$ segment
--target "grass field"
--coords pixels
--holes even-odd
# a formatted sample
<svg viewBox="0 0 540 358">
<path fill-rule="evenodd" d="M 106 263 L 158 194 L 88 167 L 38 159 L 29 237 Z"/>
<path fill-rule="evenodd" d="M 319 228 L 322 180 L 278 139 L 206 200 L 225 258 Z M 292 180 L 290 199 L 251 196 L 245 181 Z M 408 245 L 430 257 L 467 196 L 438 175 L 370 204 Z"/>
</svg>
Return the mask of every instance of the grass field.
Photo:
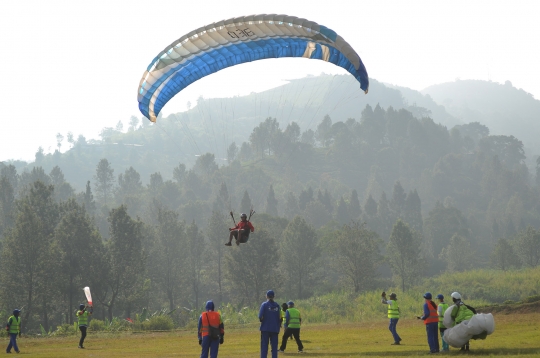
<svg viewBox="0 0 540 358">
<path fill-rule="evenodd" d="M 398 323 L 398 332 L 404 341 L 402 346 L 391 346 L 392 339 L 385 320 L 363 323 L 306 325 L 301 332 L 305 353 L 300 356 L 315 357 L 357 357 L 412 356 L 429 355 L 424 325 L 419 320 L 405 319 Z M 77 349 L 78 336 L 51 338 L 23 338 L 18 340 L 21 354 L 39 357 L 197 357 L 201 354 L 195 331 L 177 331 L 168 333 L 149 333 L 89 334 L 86 340 L 86 350 Z M 467 356 L 486 356 L 497 355 L 529 357 L 540 355 L 540 312 L 523 314 L 495 315 L 496 331 L 484 341 L 471 341 L 471 351 Z M 259 357 L 259 337 L 258 326 L 250 324 L 250 327 L 234 328 L 226 328 L 225 342 L 220 348 L 219 357 Z M 279 357 L 298 356 L 295 341 L 289 341 L 286 352 Z M 451 349 L 450 356 L 462 355 L 458 349 Z M 7 339 L 3 338 L 3 343 L 7 346 Z"/>
</svg>

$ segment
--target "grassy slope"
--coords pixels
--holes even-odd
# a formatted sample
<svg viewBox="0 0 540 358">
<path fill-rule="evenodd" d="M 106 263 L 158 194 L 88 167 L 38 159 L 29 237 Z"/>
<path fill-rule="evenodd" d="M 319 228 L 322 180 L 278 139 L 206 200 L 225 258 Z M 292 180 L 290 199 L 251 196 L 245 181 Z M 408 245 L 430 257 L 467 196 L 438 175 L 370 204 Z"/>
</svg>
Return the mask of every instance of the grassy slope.
<svg viewBox="0 0 540 358">
<path fill-rule="evenodd" d="M 307 325 L 302 330 L 302 336 L 305 347 L 306 356 L 320 357 L 395 356 L 407 356 L 428 355 L 424 326 L 420 321 L 405 318 L 398 326 L 398 331 L 404 341 L 402 346 L 391 346 L 391 336 L 387 329 L 387 320 L 366 323 L 331 325 Z M 137 357 L 199 357 L 200 351 L 194 331 L 181 331 L 172 333 L 122 334 L 117 336 L 109 335 L 88 335 L 86 345 L 85 351 L 76 349 L 78 337 L 39 339 L 33 338 L 21 339 L 19 347 L 24 354 L 40 357 L 122 357 L 126 356 Z M 487 356 L 491 355 L 528 356 L 538 356 L 540 352 L 540 312 L 526 314 L 510 315 L 496 315 L 496 332 L 483 341 L 471 341 L 471 355 Z M 255 324 L 248 328 L 226 330 L 225 344 L 221 346 L 219 357 L 257 357 L 259 350 L 259 333 Z M 296 356 L 296 345 L 290 340 L 287 351 L 283 356 Z M 453 349 L 448 355 L 460 355 L 459 350 Z M 5 345 L 8 339 L 3 339 Z"/>
</svg>

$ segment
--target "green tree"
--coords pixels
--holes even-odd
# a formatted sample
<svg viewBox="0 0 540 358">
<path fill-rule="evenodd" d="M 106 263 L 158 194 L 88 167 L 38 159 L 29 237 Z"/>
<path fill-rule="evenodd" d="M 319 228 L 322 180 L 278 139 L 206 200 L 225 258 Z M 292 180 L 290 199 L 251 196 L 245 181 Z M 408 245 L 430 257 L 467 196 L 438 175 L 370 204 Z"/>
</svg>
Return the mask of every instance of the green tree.
<svg viewBox="0 0 540 358">
<path fill-rule="evenodd" d="M 227 150 L 227 160 L 229 164 L 233 162 L 236 158 L 238 153 L 238 147 L 235 142 L 232 142 L 229 146 Z"/>
<path fill-rule="evenodd" d="M 246 244 L 239 248 L 232 247 L 225 256 L 225 274 L 230 283 L 231 295 L 236 301 L 240 303 L 239 308 L 246 304 L 255 304 L 259 303 L 263 291 L 277 287 L 278 283 L 282 282 L 278 271 L 279 255 L 278 247 L 276 241 L 265 228 L 262 227 L 257 229 L 257 237 L 252 239 Z"/>
<path fill-rule="evenodd" d="M 448 272 L 459 272 L 468 270 L 472 268 L 475 261 L 475 255 L 468 240 L 458 234 L 454 234 L 451 238 L 447 247 L 443 248 L 439 256 L 439 258 L 447 263 Z"/>
<path fill-rule="evenodd" d="M 162 208 L 158 208 L 158 217 L 156 241 L 152 249 L 152 256 L 151 269 L 153 274 L 152 279 L 158 286 L 160 291 L 165 292 L 169 306 L 169 310 L 175 309 L 181 296 L 182 292 L 186 287 L 186 282 L 183 271 L 188 252 L 185 248 L 187 244 L 187 237 L 184 225 L 180 220 L 176 212 Z"/>
<path fill-rule="evenodd" d="M 14 190 L 9 180 L 6 176 L 1 176 L 0 179 L 0 238 L 2 235 L 3 231 L 13 226 L 13 219 L 15 204 L 15 195 Z"/>
<path fill-rule="evenodd" d="M 52 291 L 56 286 L 56 274 L 59 270 L 55 267 L 56 259 L 51 249 L 52 235 L 59 219 L 59 210 L 53 199 L 53 186 L 46 185 L 39 181 L 29 185 L 27 193 L 17 204 L 17 213 L 14 226 L 5 236 L 2 248 L 0 264 L 0 278 L 3 288 L 0 292 L 2 296 L 2 302 L 10 307 L 17 307 L 24 306 L 23 319 L 28 327 L 35 327 L 34 315 L 41 314 L 44 326 L 48 326 L 48 317 L 47 304 L 52 298 Z"/>
<path fill-rule="evenodd" d="M 379 250 L 379 241 L 377 233 L 366 228 L 364 224 L 353 222 L 352 224 L 343 226 L 343 228 L 335 232 L 330 242 L 331 263 L 335 270 L 341 274 L 352 287 L 355 293 L 372 288 L 377 275 L 377 269 L 380 264 L 381 258 Z"/>
<path fill-rule="evenodd" d="M 343 197 L 344 196 L 341 196 L 336 209 L 336 218 L 339 223 L 344 224 L 348 223 L 349 222 L 351 218 L 349 214 L 349 206 L 345 201 Z"/>
<path fill-rule="evenodd" d="M 398 219 L 393 228 L 387 248 L 387 258 L 395 278 L 400 285 L 403 292 L 417 281 L 424 267 L 424 260 L 420 254 L 421 238 L 413 231 L 402 220 Z"/>
<path fill-rule="evenodd" d="M 187 246 L 188 256 L 186 262 L 185 274 L 192 294 L 194 306 L 192 307 L 198 307 L 202 292 L 203 278 L 204 272 L 207 265 L 207 260 L 208 252 L 205 251 L 205 243 L 204 237 L 194 220 L 186 229 L 188 248 Z"/>
<path fill-rule="evenodd" d="M 352 219 L 356 221 L 359 220 L 361 213 L 362 213 L 357 191 L 353 188 L 349 202 L 349 214 Z"/>
<path fill-rule="evenodd" d="M 96 196 L 101 203 L 105 205 L 108 203 L 114 184 L 114 177 L 113 175 L 114 171 L 111 167 L 107 159 L 101 159 L 96 168 L 96 172 L 94 177 L 95 183 Z"/>
<path fill-rule="evenodd" d="M 514 243 L 515 250 L 523 265 L 527 267 L 538 267 L 540 260 L 540 232 L 530 226 L 525 229 L 519 232 L 516 237 Z"/>
<path fill-rule="evenodd" d="M 282 235 L 282 239 L 280 243 L 282 266 L 284 270 L 284 275 L 290 283 L 295 297 L 300 298 L 305 298 L 308 291 L 315 281 L 315 274 L 317 267 L 318 260 L 321 254 L 321 251 L 318 245 L 318 240 L 316 232 L 311 226 L 307 224 L 304 218 L 296 216 L 287 226 Z"/>
<path fill-rule="evenodd" d="M 140 178 L 140 174 L 132 167 L 129 167 L 124 173 L 119 174 L 118 179 L 117 197 L 120 202 L 122 202 L 129 196 L 135 196 L 139 194 L 142 189 L 142 183 Z"/>
<path fill-rule="evenodd" d="M 519 268 L 521 265 L 520 261 L 516 254 L 515 254 L 513 246 L 504 238 L 500 238 L 497 242 L 490 255 L 491 263 L 492 267 L 505 271 L 514 268 Z"/>
<path fill-rule="evenodd" d="M 87 286 L 95 287 L 94 283 L 99 282 L 99 276 L 95 269 L 101 265 L 101 258 L 104 252 L 101 238 L 91 219 L 87 214 L 84 206 L 80 206 L 71 198 L 63 207 L 64 214 L 55 230 L 54 237 L 56 246 L 59 250 L 56 256 L 61 268 L 56 274 L 60 276 L 63 292 L 68 296 L 65 311 L 68 323 L 73 324 L 73 309 L 76 305 L 75 298 L 80 287 Z"/>
<path fill-rule="evenodd" d="M 273 185 L 271 185 L 268 194 L 266 202 L 266 213 L 273 216 L 278 216 L 278 211 L 277 206 L 278 202 L 275 196 Z"/>
<path fill-rule="evenodd" d="M 455 233 L 466 238 L 469 238 L 469 230 L 467 221 L 463 216 L 460 210 L 451 206 L 445 207 L 439 202 L 437 202 L 434 209 L 429 213 L 424 223 L 424 230 L 429 247 L 429 251 L 432 256 L 436 258 Z"/>
<path fill-rule="evenodd" d="M 247 191 L 248 190 L 245 190 L 240 204 L 241 211 L 244 213 L 249 214 L 250 211 L 252 207 L 252 204 L 251 199 Z"/>
<path fill-rule="evenodd" d="M 210 272 L 213 272 L 209 280 L 213 280 L 217 284 L 218 290 L 218 295 L 219 303 L 223 303 L 224 293 L 224 256 L 226 247 L 223 245 L 228 235 L 227 217 L 220 211 L 213 211 L 207 227 L 206 231 L 211 247 L 211 258 L 210 262 L 211 266 Z"/>
<path fill-rule="evenodd" d="M 101 304 L 107 307 L 109 320 L 112 320 L 115 307 L 120 299 L 125 298 L 136 293 L 141 287 L 143 275 L 145 272 L 145 255 L 142 248 L 142 242 L 143 236 L 142 231 L 143 223 L 132 219 L 128 214 L 126 206 L 122 205 L 120 207 L 111 210 L 109 216 L 108 220 L 110 224 L 110 236 L 107 247 L 107 265 L 109 269 L 108 275 L 102 278 L 106 283 L 106 289 L 98 298 Z"/>
<path fill-rule="evenodd" d="M 294 193 L 290 192 L 287 195 L 286 200 L 285 213 L 284 213 L 286 217 L 295 217 L 299 212 L 298 201 Z"/>
</svg>

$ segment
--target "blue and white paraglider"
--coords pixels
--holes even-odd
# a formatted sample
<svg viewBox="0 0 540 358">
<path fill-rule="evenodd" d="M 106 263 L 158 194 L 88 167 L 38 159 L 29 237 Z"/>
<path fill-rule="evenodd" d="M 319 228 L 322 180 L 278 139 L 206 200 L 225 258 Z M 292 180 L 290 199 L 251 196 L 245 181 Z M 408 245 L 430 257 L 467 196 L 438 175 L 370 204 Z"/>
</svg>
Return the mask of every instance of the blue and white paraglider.
<svg viewBox="0 0 540 358">
<path fill-rule="evenodd" d="M 359 81 L 361 89 L 368 93 L 369 81 L 366 69 L 359 56 L 349 44 L 333 30 L 308 20 L 292 16 L 271 14 L 262 14 L 235 18 L 214 23 L 195 30 L 183 36 L 161 51 L 149 65 L 140 82 L 138 92 L 139 108 L 143 115 L 154 122 L 164 105 L 174 96 L 192 83 L 206 76 L 225 68 L 248 62 L 270 58 L 295 57 L 321 60 L 332 63 L 345 69 Z"/>
</svg>

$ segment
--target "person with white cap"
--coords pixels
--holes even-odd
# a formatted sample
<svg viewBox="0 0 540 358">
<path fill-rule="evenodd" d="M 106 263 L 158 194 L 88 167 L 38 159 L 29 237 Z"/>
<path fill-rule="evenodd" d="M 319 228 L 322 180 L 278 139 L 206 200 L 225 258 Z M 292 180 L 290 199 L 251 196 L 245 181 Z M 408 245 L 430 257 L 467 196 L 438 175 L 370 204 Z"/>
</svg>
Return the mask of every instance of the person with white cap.
<svg viewBox="0 0 540 358">
<path fill-rule="evenodd" d="M 455 322 L 455 326 L 466 320 L 470 320 L 476 312 L 474 308 L 465 304 L 462 300 L 461 294 L 457 292 L 453 292 L 451 295 L 453 301 L 455 305 L 451 313 L 452 320 Z M 467 341 L 464 346 L 460 347 L 462 351 L 469 351 L 469 341 Z"/>
</svg>

